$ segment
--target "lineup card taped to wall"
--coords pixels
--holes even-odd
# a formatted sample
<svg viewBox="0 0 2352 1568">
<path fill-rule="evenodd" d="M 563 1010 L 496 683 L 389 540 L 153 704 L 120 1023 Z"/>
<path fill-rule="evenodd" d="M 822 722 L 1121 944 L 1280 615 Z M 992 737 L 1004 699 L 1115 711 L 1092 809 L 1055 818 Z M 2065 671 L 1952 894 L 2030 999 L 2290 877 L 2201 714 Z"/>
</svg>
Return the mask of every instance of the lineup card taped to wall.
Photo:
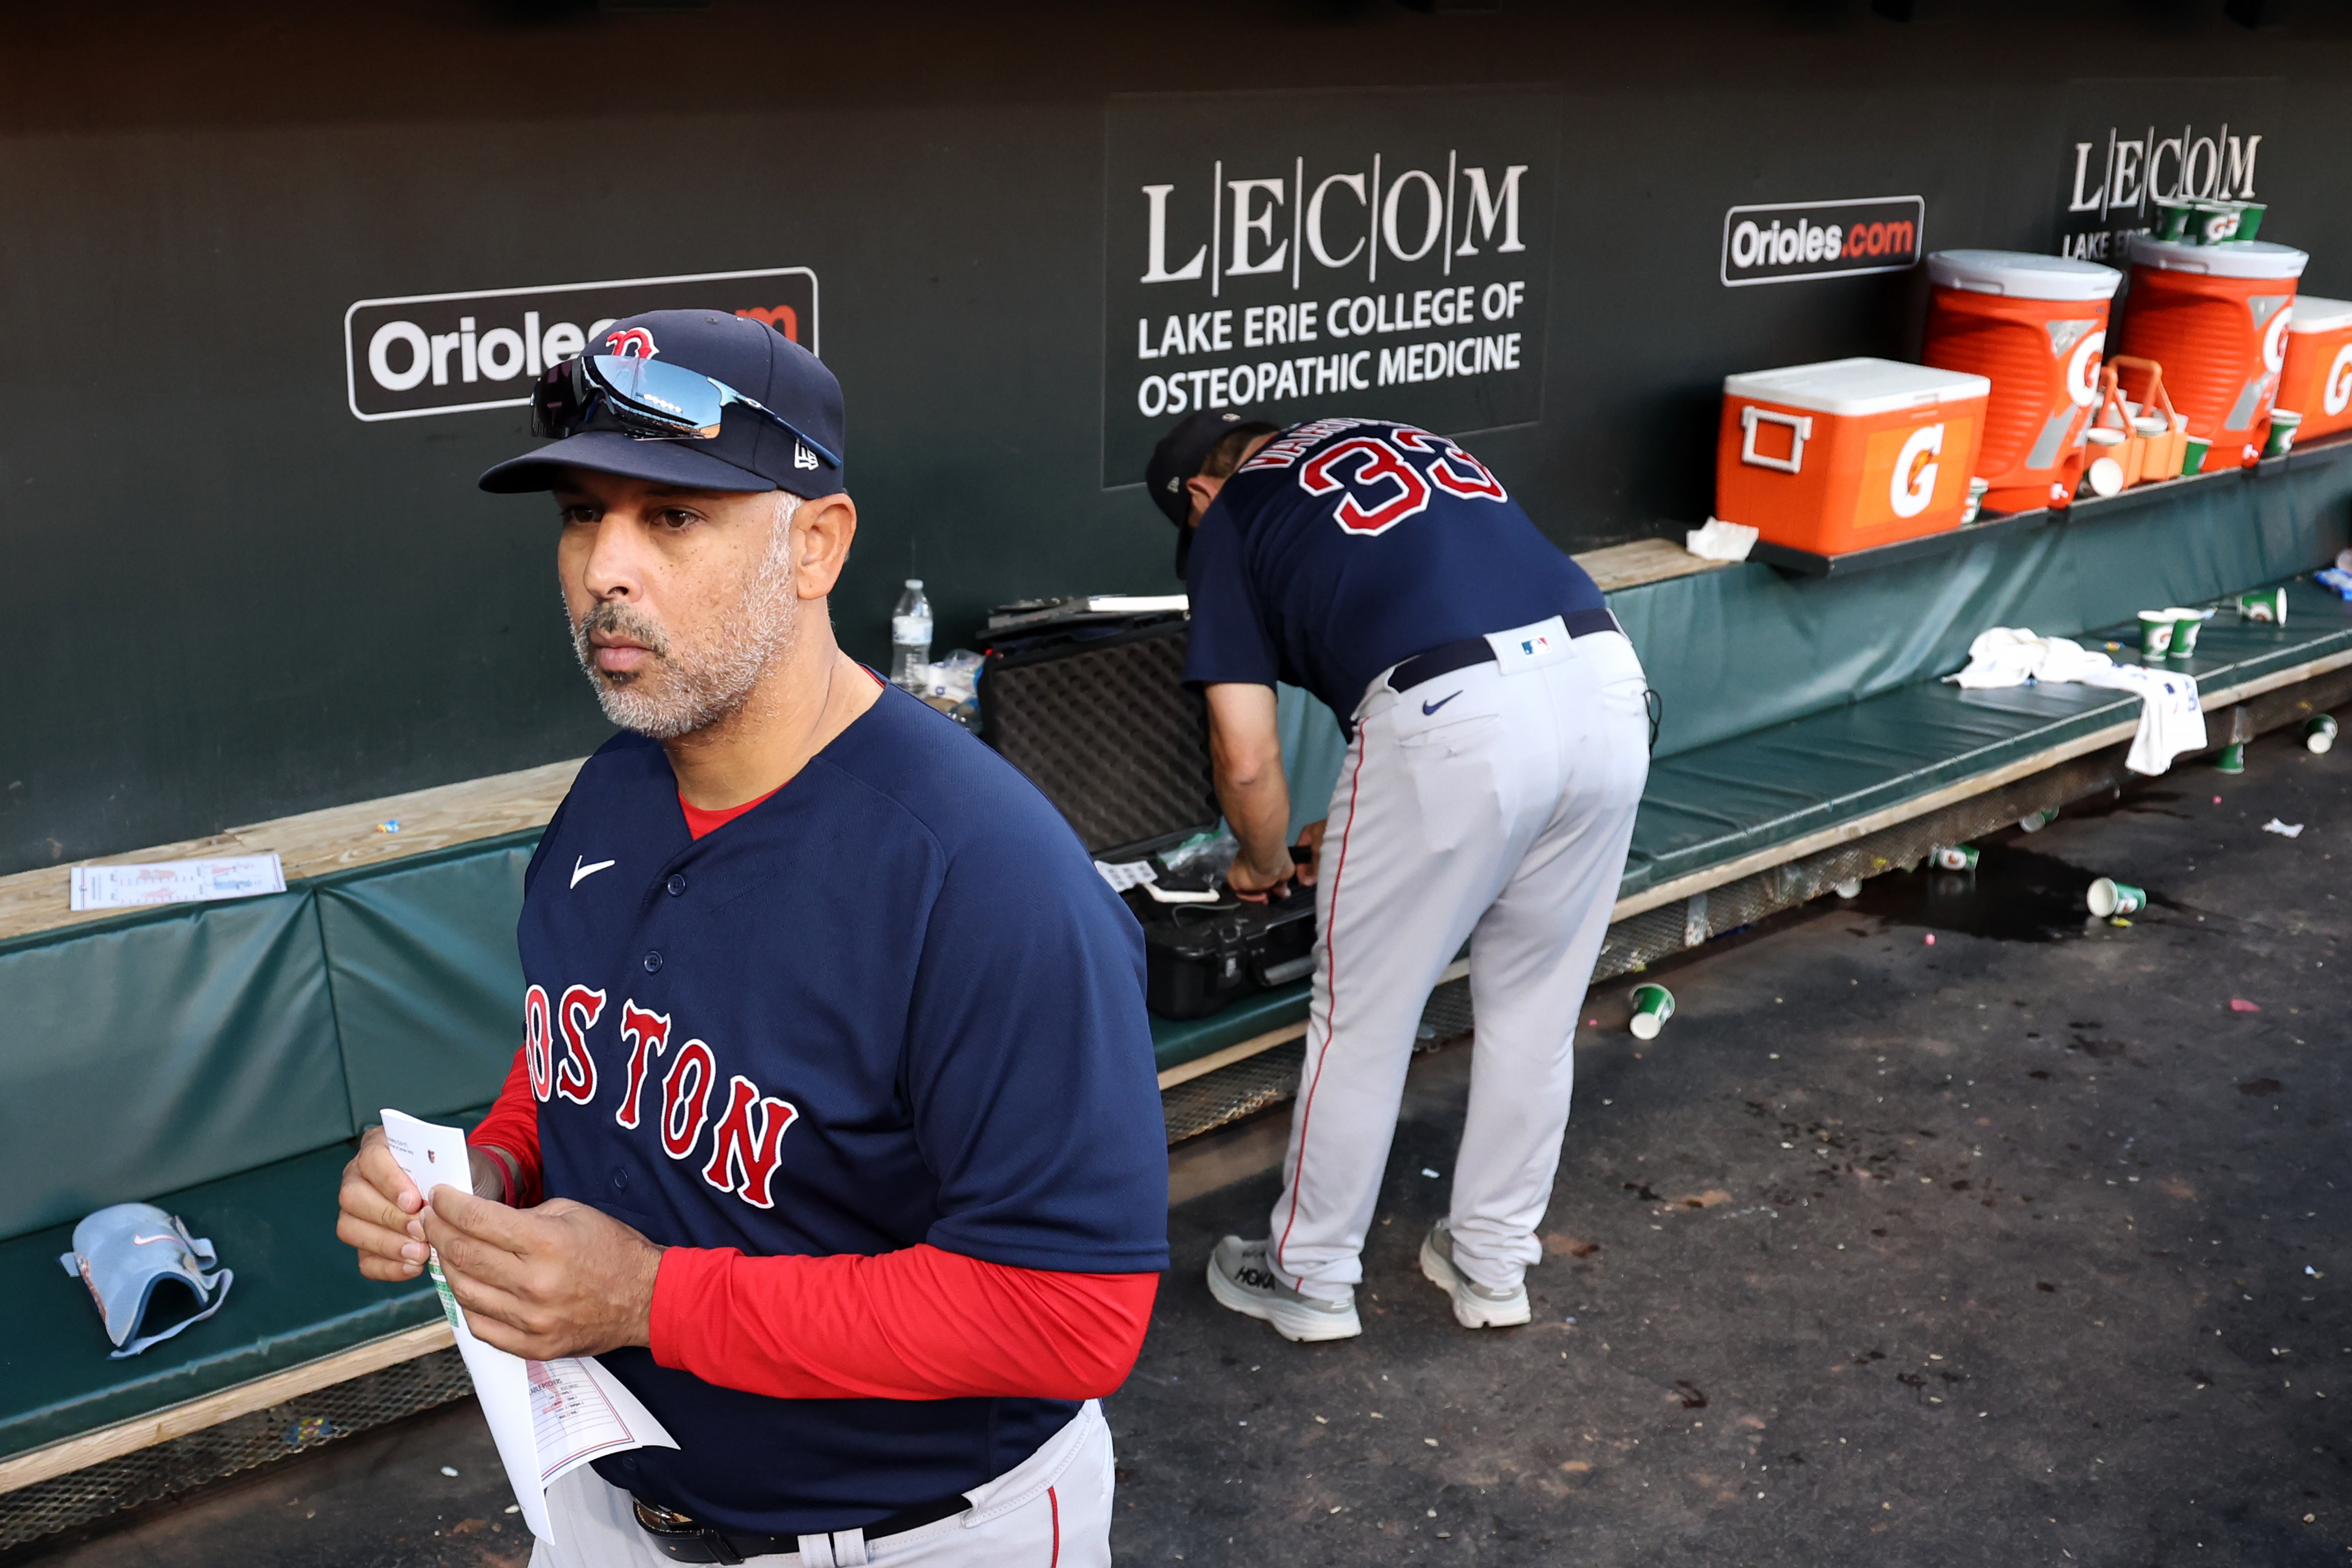
<svg viewBox="0 0 2352 1568">
<path fill-rule="evenodd" d="M 71 868 L 70 908 L 76 911 L 133 908 L 192 901 L 205 901 L 283 892 L 286 887 L 279 854 L 272 853 L 201 860 L 156 862 L 136 865 L 77 866 Z"/>
<path fill-rule="evenodd" d="M 554 1541 L 544 1489 L 571 1470 L 594 1458 L 638 1447 L 678 1446 L 636 1398 L 593 1357 L 569 1357 L 545 1362 L 525 1360 L 476 1338 L 442 1272 L 436 1253 L 427 1266 L 524 1518 L 536 1537 Z M 428 1123 L 387 1107 L 381 1113 L 388 1144 L 405 1174 L 428 1196 L 437 1184 L 470 1187 L 468 1157 L 461 1130 Z"/>
</svg>

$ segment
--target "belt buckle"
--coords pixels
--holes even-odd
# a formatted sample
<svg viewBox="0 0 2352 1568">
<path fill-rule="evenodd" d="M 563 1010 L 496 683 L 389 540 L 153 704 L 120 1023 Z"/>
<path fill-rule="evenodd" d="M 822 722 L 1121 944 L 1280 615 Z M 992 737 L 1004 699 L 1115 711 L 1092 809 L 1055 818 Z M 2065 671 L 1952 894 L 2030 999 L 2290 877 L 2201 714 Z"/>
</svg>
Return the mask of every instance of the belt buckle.
<svg viewBox="0 0 2352 1568">
<path fill-rule="evenodd" d="M 690 1517 L 632 1495 L 633 1511 L 637 1523 L 667 1557 L 680 1563 L 735 1564 L 744 1560 L 722 1533 L 701 1524 Z"/>
</svg>

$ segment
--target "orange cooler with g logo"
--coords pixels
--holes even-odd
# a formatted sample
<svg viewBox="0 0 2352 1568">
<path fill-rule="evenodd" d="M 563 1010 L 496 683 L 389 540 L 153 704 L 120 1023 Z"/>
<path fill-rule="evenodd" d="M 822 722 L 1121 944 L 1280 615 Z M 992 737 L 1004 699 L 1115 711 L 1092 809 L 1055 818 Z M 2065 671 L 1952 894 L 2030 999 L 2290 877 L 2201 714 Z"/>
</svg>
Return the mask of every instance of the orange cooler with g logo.
<svg viewBox="0 0 2352 1568">
<path fill-rule="evenodd" d="M 2301 295 L 2295 300 L 2275 407 L 2299 412 L 2305 416 L 2295 437 L 2297 446 L 2352 428 L 2352 302 Z"/>
<path fill-rule="evenodd" d="M 1717 517 L 1757 528 L 1763 541 L 1818 554 L 1844 553 L 1956 528 L 1960 521 L 1976 466 L 1991 382 L 1979 374 L 1870 358 L 1855 358 L 1727 377 L 1718 445 Z"/>
<path fill-rule="evenodd" d="M 2188 419 L 2188 434 L 2210 443 L 2201 472 L 2252 464 L 2263 450 L 2285 357 L 2297 283 L 2309 258 L 2302 251 L 2260 240 L 2208 245 L 2157 240 L 2142 234 L 2133 239 L 2130 289 L 2117 353 L 2158 361 L 2175 409 Z"/>
<path fill-rule="evenodd" d="M 1988 482 L 1985 508 L 2005 513 L 2070 504 L 2084 463 L 2084 431 L 2095 410 L 2112 298 L 2122 281 L 2120 271 L 2099 264 L 2037 254 L 1984 250 L 1932 253 L 1927 258 L 1932 289 L 1923 358 L 1927 365 L 1983 374 L 1991 384 L 1976 475 Z"/>
</svg>

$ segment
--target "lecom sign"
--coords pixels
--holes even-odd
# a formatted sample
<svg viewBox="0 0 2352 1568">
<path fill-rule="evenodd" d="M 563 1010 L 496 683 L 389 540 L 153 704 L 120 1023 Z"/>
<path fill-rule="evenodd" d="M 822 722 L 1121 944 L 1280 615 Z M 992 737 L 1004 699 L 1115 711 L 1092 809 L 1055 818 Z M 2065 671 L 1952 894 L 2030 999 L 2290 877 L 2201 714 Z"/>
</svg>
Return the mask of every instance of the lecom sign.
<svg viewBox="0 0 2352 1568">
<path fill-rule="evenodd" d="M 658 309 L 705 309 L 762 320 L 814 353 L 819 351 L 816 275 L 805 266 L 776 268 L 367 300 L 351 304 L 344 318 L 348 405 L 355 418 L 371 421 L 529 405 L 531 384 L 547 366 L 581 353 L 614 320 Z"/>
</svg>

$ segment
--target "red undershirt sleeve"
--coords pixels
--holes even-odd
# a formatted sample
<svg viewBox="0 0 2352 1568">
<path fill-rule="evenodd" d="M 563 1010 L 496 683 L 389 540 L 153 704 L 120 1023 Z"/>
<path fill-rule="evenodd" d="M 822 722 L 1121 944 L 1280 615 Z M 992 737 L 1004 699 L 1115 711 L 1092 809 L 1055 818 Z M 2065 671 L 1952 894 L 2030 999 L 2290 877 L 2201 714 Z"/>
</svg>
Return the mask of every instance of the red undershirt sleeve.
<svg viewBox="0 0 2352 1568">
<path fill-rule="evenodd" d="M 1092 1274 L 1029 1269 L 994 1264 L 923 1244 L 883 1256 L 747 1257 L 735 1249 L 667 1248 L 659 1264 L 651 1316 L 651 1347 L 656 1362 L 715 1384 L 774 1397 L 930 1399 L 997 1395 L 1080 1400 L 1107 1395 L 1122 1384 L 1141 1348 L 1160 1277 L 1155 1274 Z"/>
<path fill-rule="evenodd" d="M 468 1147 L 503 1152 L 514 1164 L 518 1189 L 508 1195 L 512 1207 L 530 1207 L 540 1203 L 541 1195 L 541 1168 L 536 1100 L 531 1091 L 526 1049 L 519 1049 L 505 1082 L 487 1118 L 467 1135 Z"/>
</svg>

